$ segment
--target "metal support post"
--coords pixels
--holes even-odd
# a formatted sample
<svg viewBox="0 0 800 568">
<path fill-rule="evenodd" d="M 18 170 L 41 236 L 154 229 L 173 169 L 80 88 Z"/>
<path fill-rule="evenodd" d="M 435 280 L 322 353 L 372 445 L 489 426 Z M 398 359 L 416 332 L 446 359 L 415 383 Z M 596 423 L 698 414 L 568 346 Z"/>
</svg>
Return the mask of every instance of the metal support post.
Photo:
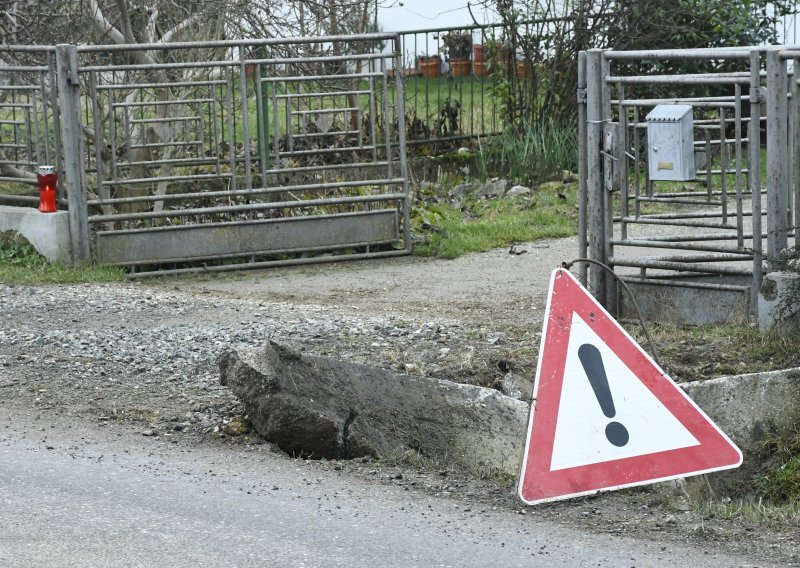
<svg viewBox="0 0 800 568">
<path fill-rule="evenodd" d="M 587 253 L 587 121 L 587 91 L 586 63 L 587 55 L 583 50 L 578 57 L 578 81 L 577 102 L 579 153 L 579 167 L 578 176 L 579 180 L 578 201 L 579 216 L 578 221 L 578 258 L 586 257 Z M 586 284 L 587 270 L 587 263 L 580 263 L 578 268 L 581 279 Z"/>
<path fill-rule="evenodd" d="M 772 49 L 767 52 L 767 226 L 768 241 L 766 250 L 770 258 L 775 258 L 787 245 L 787 237 L 788 225 L 787 221 L 788 205 L 788 128 L 787 75 L 786 62 L 780 58 L 780 50 Z"/>
<path fill-rule="evenodd" d="M 87 203 L 85 191 L 86 185 L 85 175 L 86 163 L 82 125 L 81 121 L 80 90 L 76 46 L 65 44 L 56 45 L 57 82 L 62 146 L 64 155 L 63 170 L 69 209 L 70 235 L 73 261 L 77 264 L 90 262 L 90 252 Z"/>
<path fill-rule="evenodd" d="M 611 75 L 610 59 L 605 58 L 603 51 L 601 54 L 600 90 L 602 98 L 602 125 L 603 139 L 607 128 L 611 126 L 612 113 L 611 92 L 611 86 L 605 79 Z M 613 234 L 614 204 L 613 193 L 615 186 L 612 180 L 611 185 L 603 190 L 605 219 L 604 258 L 603 262 L 608 265 L 608 259 L 613 257 Z M 605 299 L 604 306 L 612 314 L 617 315 L 617 306 L 616 281 L 613 275 L 603 270 L 603 275 L 605 279 Z M 603 163 L 610 169 L 609 178 L 613 180 L 614 159 L 606 159 Z M 613 148 L 609 148 L 609 155 L 614 156 Z M 618 125 L 614 125 L 611 129 L 612 133 Z"/>
<path fill-rule="evenodd" d="M 586 159 L 587 171 L 587 186 L 588 240 L 589 258 L 603 263 L 607 262 L 605 236 L 606 226 L 605 215 L 606 211 L 605 200 L 605 192 L 601 167 L 601 144 L 603 136 L 602 68 L 602 50 L 590 50 L 586 55 L 587 105 L 587 155 Z M 594 296 L 602 303 L 606 301 L 605 272 L 597 267 L 589 267 L 589 287 Z"/>
<path fill-rule="evenodd" d="M 403 205 L 403 229 L 404 247 L 407 252 L 411 252 L 412 248 L 410 228 L 410 212 L 411 206 L 406 147 L 404 85 L 403 73 L 395 72 L 396 90 L 397 119 L 398 147 L 401 175 L 403 179 L 403 192 L 404 196 Z M 402 56 L 400 35 L 393 38 L 393 68 L 397 70 L 402 69 Z M 391 146 L 387 144 L 387 162 L 391 163 L 392 159 L 391 152 Z M 389 119 L 387 113 L 387 132 L 389 129 Z"/>
<path fill-rule="evenodd" d="M 761 103 L 760 54 L 758 50 L 752 50 L 750 54 L 750 120 L 748 128 L 748 179 L 752 202 L 752 217 L 753 281 L 751 287 L 751 309 L 758 318 L 758 296 L 763 276 L 763 254 L 762 231 L 761 202 L 761 135 L 760 130 L 761 114 Z"/>
</svg>

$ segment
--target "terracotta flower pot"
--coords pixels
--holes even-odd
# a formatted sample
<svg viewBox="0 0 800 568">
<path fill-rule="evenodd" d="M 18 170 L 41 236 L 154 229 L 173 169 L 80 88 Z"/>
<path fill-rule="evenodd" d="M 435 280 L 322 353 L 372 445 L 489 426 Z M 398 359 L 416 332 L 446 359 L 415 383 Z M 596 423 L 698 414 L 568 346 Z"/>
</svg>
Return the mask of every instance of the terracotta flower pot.
<svg viewBox="0 0 800 568">
<path fill-rule="evenodd" d="M 440 77 L 440 58 L 419 58 L 419 65 L 420 73 L 424 79 L 430 79 Z"/>
<path fill-rule="evenodd" d="M 450 72 L 453 77 L 462 77 L 469 76 L 471 68 L 471 63 L 469 59 L 465 60 L 450 60 Z"/>
</svg>

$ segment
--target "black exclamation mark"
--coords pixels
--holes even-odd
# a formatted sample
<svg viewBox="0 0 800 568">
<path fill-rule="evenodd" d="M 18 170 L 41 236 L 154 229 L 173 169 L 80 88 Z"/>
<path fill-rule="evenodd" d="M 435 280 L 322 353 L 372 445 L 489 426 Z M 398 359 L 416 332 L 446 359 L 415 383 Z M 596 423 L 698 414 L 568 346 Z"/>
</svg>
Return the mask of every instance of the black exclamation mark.
<svg viewBox="0 0 800 568">
<path fill-rule="evenodd" d="M 593 344 L 582 344 L 578 350 L 578 355 L 597 399 L 605 416 L 612 419 L 616 414 L 615 408 L 601 354 Z M 629 440 L 629 434 L 625 426 L 618 422 L 612 421 L 606 426 L 605 433 L 609 442 L 618 447 L 625 446 Z"/>
</svg>

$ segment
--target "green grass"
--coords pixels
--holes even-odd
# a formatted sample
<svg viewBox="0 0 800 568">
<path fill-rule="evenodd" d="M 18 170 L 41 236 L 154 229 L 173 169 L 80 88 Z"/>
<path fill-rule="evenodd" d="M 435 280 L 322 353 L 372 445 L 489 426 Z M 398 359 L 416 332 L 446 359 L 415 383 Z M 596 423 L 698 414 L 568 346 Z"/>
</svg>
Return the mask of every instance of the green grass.
<svg viewBox="0 0 800 568">
<path fill-rule="evenodd" d="M 728 502 L 714 501 L 701 504 L 698 508 L 700 513 L 716 518 L 741 520 L 749 523 L 766 525 L 775 524 L 794 526 L 800 527 L 800 502 L 777 505 L 766 503 L 761 499 L 750 501 L 742 499 Z"/>
<path fill-rule="evenodd" d="M 0 282 L 8 284 L 32 285 L 39 284 L 66 284 L 92 282 L 115 282 L 125 280 L 125 274 L 121 268 L 97 265 L 89 265 L 77 267 L 67 266 L 60 263 L 51 263 L 41 256 L 31 244 L 16 232 L 0 233 Z"/>
<path fill-rule="evenodd" d="M 562 124 L 549 120 L 541 123 L 527 123 L 516 129 L 506 128 L 501 135 L 479 145 L 478 167 L 480 176 L 485 179 L 491 175 L 500 175 L 517 183 L 527 184 L 545 181 L 559 175 L 562 170 L 577 171 L 578 145 L 577 126 L 573 124 Z"/>
<path fill-rule="evenodd" d="M 426 231 L 420 244 L 415 247 L 415 252 L 421 255 L 448 258 L 455 258 L 469 252 L 479 252 L 502 247 L 515 243 L 535 241 L 540 239 L 570 236 L 576 233 L 575 206 L 575 186 L 564 186 L 563 198 L 555 191 L 537 191 L 527 198 L 513 199 L 503 199 L 476 202 L 463 211 L 446 205 L 437 205 L 416 209 L 414 217 L 418 230 Z"/>
<path fill-rule="evenodd" d="M 498 107 L 490 92 L 490 78 L 466 77 L 424 79 L 420 77 L 407 77 L 405 81 L 405 103 L 406 113 L 409 118 L 415 117 L 423 122 L 429 130 L 431 138 L 440 134 L 453 135 L 449 132 L 439 133 L 439 122 L 441 110 L 449 98 L 451 104 L 459 103 L 458 116 L 459 134 L 481 134 L 500 131 L 501 127 Z M 286 133 L 286 105 L 282 100 L 275 110 L 272 103 L 271 92 L 266 88 L 261 92 L 265 100 L 266 114 L 265 135 L 269 142 L 274 135 L 274 126 L 277 121 L 279 136 Z M 257 139 L 257 105 L 255 88 L 249 79 L 248 84 L 248 113 L 252 140 Z M 350 106 L 345 96 L 331 96 L 320 99 L 310 99 L 311 108 L 340 108 Z M 384 110 L 384 98 L 382 82 L 378 80 L 375 84 L 375 104 L 378 128 L 382 131 Z M 395 78 L 389 77 L 387 87 L 386 96 L 393 114 L 397 104 Z M 369 112 L 369 96 L 360 94 L 358 103 L 365 118 Z M 293 83 L 280 90 L 296 93 L 299 83 Z M 237 139 L 241 139 L 242 125 L 238 120 L 235 128 Z M 319 91 L 319 86 L 312 83 L 305 88 L 309 92 Z M 234 101 L 240 105 L 240 94 L 235 86 Z M 361 81 L 357 88 L 368 90 L 368 81 Z M 340 114 L 336 120 L 343 120 Z"/>
</svg>

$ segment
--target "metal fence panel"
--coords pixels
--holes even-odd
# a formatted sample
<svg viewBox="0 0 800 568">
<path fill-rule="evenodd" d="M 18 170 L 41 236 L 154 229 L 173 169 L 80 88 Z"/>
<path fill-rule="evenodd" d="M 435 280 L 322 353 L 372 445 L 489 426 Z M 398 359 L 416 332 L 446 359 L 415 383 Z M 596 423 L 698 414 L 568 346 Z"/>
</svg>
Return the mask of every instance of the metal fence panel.
<svg viewBox="0 0 800 568">
<path fill-rule="evenodd" d="M 638 269 L 638 276 L 630 281 L 649 294 L 660 283 L 682 293 L 689 304 L 712 290 L 736 295 L 746 290 L 748 311 L 755 313 L 765 257 L 773 257 L 786 247 L 794 233 L 792 188 L 799 188 L 798 169 L 788 157 L 798 155 L 792 142 L 800 107 L 789 110 L 792 89 L 798 89 L 785 62 L 794 58 L 794 52 L 755 47 L 711 50 L 667 50 L 647 52 L 591 51 L 581 57 L 585 60 L 586 100 L 578 99 L 588 118 L 581 141 L 581 171 L 587 171 L 587 195 L 581 198 L 581 251 L 588 245 L 589 257 L 618 269 Z M 647 164 L 647 112 L 657 104 L 690 104 L 694 107 L 693 144 L 698 166 L 696 178 L 685 183 L 650 180 Z M 596 267 L 589 267 L 589 282 L 597 295 L 613 309 L 619 293 Z M 653 76 L 642 69 L 673 60 L 695 60 L 701 72 Z M 595 133 L 601 124 L 614 124 L 611 147 Z M 652 249 L 649 256 L 625 254 L 632 249 Z M 602 181 L 611 168 L 615 173 L 611 187 Z M 761 174 L 762 153 L 767 157 L 766 177 Z M 762 228 L 762 217 L 766 217 L 766 233 Z"/>
</svg>

